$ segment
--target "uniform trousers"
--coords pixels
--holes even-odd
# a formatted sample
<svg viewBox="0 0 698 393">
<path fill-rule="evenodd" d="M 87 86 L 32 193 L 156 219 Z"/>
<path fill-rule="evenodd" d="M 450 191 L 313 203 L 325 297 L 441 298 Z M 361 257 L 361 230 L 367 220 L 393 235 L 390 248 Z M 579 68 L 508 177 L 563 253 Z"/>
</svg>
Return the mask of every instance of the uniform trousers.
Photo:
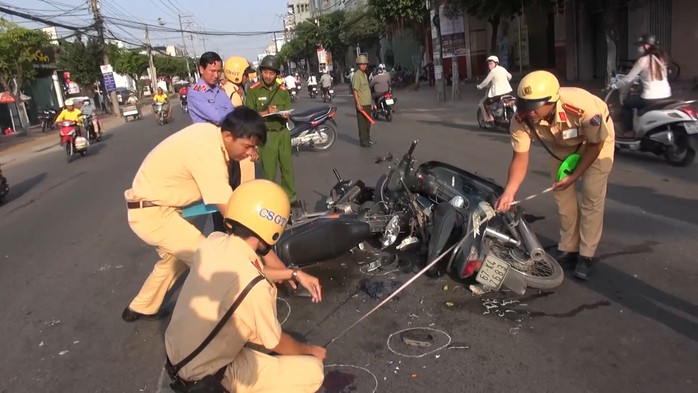
<svg viewBox="0 0 698 393">
<path fill-rule="evenodd" d="M 138 237 L 148 244 L 155 247 L 160 257 L 138 294 L 129 305 L 130 309 L 141 314 L 152 315 L 158 312 L 168 291 L 179 277 L 193 262 L 195 252 L 205 237 L 198 229 L 183 218 L 178 210 L 172 207 L 162 207 L 158 206 L 128 210 L 128 221 L 131 228 Z"/>
<path fill-rule="evenodd" d="M 371 124 L 369 120 L 361 113 L 357 109 L 357 122 L 360 142 L 361 146 L 369 146 L 370 138 L 370 134 Z M 363 105 L 362 108 L 364 109 L 365 113 L 370 115 L 372 107 L 371 105 Z"/>
<path fill-rule="evenodd" d="M 267 180 L 276 181 L 277 167 L 281 169 L 281 180 L 280 185 L 287 194 L 291 202 L 296 201 L 296 192 L 294 175 L 292 163 L 292 150 L 290 133 L 286 128 L 278 131 L 269 131 L 267 134 L 267 140 L 265 144 L 259 151 L 260 160 L 262 164 L 264 175 Z"/>
<path fill-rule="evenodd" d="M 578 198 L 576 187 L 572 185 L 563 191 L 555 191 L 554 195 L 558 208 L 560 223 L 560 241 L 558 245 L 559 250 L 565 252 L 579 252 L 580 256 L 594 257 L 597 248 L 602 235 L 606 195 L 608 178 L 613 165 L 614 155 L 614 147 L 613 138 L 609 138 L 605 143 L 598 157 L 581 177 L 581 199 Z M 556 178 L 560 162 L 552 159 L 551 166 L 553 179 Z"/>
<path fill-rule="evenodd" d="M 232 364 L 227 367 L 224 379 L 224 386 L 229 388 L 230 392 L 245 393 L 263 392 L 268 393 L 314 393 L 319 390 L 323 382 L 324 374 L 322 361 L 312 356 L 272 356 L 247 348 L 243 348 Z"/>
</svg>

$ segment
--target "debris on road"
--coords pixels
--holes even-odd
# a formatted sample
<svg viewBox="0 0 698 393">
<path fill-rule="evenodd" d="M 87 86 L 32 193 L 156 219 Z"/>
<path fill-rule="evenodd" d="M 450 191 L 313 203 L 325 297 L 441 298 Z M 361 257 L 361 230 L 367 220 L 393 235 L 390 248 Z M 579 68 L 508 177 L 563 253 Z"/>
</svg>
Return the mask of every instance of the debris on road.
<svg viewBox="0 0 698 393">
<path fill-rule="evenodd" d="M 413 331 L 408 331 L 402 334 L 401 338 L 404 343 L 409 346 L 422 347 L 431 347 L 434 341 L 433 335 L 422 331 L 418 331 L 412 330 Z"/>
<path fill-rule="evenodd" d="M 387 297 L 391 294 L 398 288 L 403 284 L 396 280 L 385 281 L 374 279 L 363 279 L 361 282 L 361 289 L 365 292 L 372 298 L 377 300 L 381 300 Z"/>
<path fill-rule="evenodd" d="M 59 356 L 61 356 L 66 354 L 70 351 L 66 350 L 62 350 L 64 351 L 59 352 Z"/>
</svg>

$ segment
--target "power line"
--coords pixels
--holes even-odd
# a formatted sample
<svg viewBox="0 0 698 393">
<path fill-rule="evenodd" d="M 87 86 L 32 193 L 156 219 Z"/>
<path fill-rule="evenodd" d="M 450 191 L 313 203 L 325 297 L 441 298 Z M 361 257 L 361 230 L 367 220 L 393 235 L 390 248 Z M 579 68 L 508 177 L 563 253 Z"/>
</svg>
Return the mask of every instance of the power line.
<svg viewBox="0 0 698 393">
<path fill-rule="evenodd" d="M 200 31 L 188 30 L 165 27 L 158 25 L 112 17 L 104 17 L 113 24 L 131 28 L 142 28 L 146 25 L 150 30 L 177 33 L 183 33 L 213 36 L 251 36 L 268 35 L 276 33 L 283 33 L 283 30 L 258 31 L 240 32 L 214 31 Z"/>
<path fill-rule="evenodd" d="M 4 7 L 0 6 L 0 12 L 16 16 L 33 21 L 42 23 L 46 25 L 51 26 L 61 27 L 68 30 L 75 31 L 83 32 L 85 31 L 94 30 L 94 24 L 87 26 L 83 27 L 79 27 L 71 26 L 61 23 L 49 20 L 22 12 L 17 11 Z"/>
</svg>

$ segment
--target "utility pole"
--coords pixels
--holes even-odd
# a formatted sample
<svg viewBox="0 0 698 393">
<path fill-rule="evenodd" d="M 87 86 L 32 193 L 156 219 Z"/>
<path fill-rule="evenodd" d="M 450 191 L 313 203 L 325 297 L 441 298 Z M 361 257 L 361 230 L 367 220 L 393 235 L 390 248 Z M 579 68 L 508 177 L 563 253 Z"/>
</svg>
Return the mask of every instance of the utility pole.
<svg viewBox="0 0 698 393">
<path fill-rule="evenodd" d="M 446 101 L 445 94 L 445 87 L 443 71 L 443 59 L 439 9 L 439 1 L 431 0 L 426 3 L 431 5 L 430 17 L 433 48 L 433 57 L 435 82 L 437 93 L 437 101 Z"/>
<path fill-rule="evenodd" d="M 277 39 L 276 32 L 273 32 L 273 39 L 274 41 L 275 51 L 274 55 L 278 55 L 279 49 L 278 50 Z"/>
<path fill-rule="evenodd" d="M 156 90 L 157 84 L 157 77 L 156 70 L 154 65 L 152 52 L 152 48 L 150 40 L 149 31 L 147 26 L 145 26 L 145 36 L 147 47 L 147 52 L 149 60 L 149 66 L 151 81 L 151 93 L 154 94 Z"/>
<path fill-rule="evenodd" d="M 188 55 L 186 47 L 186 43 L 183 29 L 182 18 L 181 14 L 178 14 L 182 40 L 184 53 L 188 75 L 187 82 L 189 82 L 189 78 L 191 78 L 191 72 L 189 63 L 190 59 Z"/>
<path fill-rule="evenodd" d="M 104 23 L 100 13 L 99 6 L 99 0 L 91 0 L 91 6 L 94 17 L 95 22 L 95 26 L 98 34 L 98 39 L 100 47 L 103 57 L 103 65 L 109 65 L 109 59 L 108 54 L 106 48 L 104 36 Z M 120 113 L 118 98 L 117 99 L 116 91 L 112 91 L 110 94 L 110 98 L 112 105 L 112 111 L 114 116 L 119 117 Z M 104 86 L 106 91 L 106 83 Z"/>
</svg>

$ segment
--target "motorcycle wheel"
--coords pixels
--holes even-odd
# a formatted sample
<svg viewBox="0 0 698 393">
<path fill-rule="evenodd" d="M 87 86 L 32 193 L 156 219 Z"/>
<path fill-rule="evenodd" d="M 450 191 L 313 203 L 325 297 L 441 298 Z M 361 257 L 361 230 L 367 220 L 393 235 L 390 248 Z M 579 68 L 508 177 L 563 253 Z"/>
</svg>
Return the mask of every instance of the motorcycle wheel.
<svg viewBox="0 0 698 393">
<path fill-rule="evenodd" d="M 483 113 L 482 113 L 481 109 L 478 108 L 477 113 L 477 118 L 478 124 L 481 128 L 486 129 L 490 128 L 489 127 L 488 123 L 487 123 Z"/>
<path fill-rule="evenodd" d="M 672 60 L 667 68 L 667 72 L 668 76 L 667 77 L 670 82 L 671 82 L 675 81 L 678 77 L 680 73 L 680 69 L 679 65 L 675 62 L 673 61 Z"/>
<path fill-rule="evenodd" d="M 392 120 L 392 111 L 389 109 L 388 108 L 385 118 L 386 116 L 386 121 L 391 122 Z"/>
<path fill-rule="evenodd" d="M 532 288 L 541 289 L 552 289 L 557 287 L 564 281 L 564 271 L 557 261 L 546 252 L 541 261 L 534 261 L 530 267 L 528 264 L 529 260 L 527 255 L 519 249 L 512 248 L 501 245 L 492 240 L 488 240 L 488 244 L 489 252 L 494 252 L 502 259 L 508 262 L 512 268 L 521 274 L 527 286 Z"/>
<path fill-rule="evenodd" d="M 312 147 L 315 151 L 323 151 L 328 149 L 335 143 L 336 139 L 336 131 L 332 125 L 326 123 L 318 127 L 315 132 L 322 134 L 326 136 L 325 142 L 318 144 L 313 144 Z"/>
<path fill-rule="evenodd" d="M 87 154 L 87 150 L 82 150 L 84 151 L 80 151 L 80 155 L 83 157 L 85 157 Z"/>
<path fill-rule="evenodd" d="M 679 167 L 684 167 L 690 165 L 694 160 L 696 152 L 689 146 L 683 141 L 677 148 L 676 150 L 670 150 L 665 153 L 665 158 L 671 165 Z"/>
<path fill-rule="evenodd" d="M 67 161 L 69 164 L 72 160 L 73 153 L 73 149 L 72 144 L 68 143 L 65 144 L 65 149 L 67 156 Z"/>
</svg>

